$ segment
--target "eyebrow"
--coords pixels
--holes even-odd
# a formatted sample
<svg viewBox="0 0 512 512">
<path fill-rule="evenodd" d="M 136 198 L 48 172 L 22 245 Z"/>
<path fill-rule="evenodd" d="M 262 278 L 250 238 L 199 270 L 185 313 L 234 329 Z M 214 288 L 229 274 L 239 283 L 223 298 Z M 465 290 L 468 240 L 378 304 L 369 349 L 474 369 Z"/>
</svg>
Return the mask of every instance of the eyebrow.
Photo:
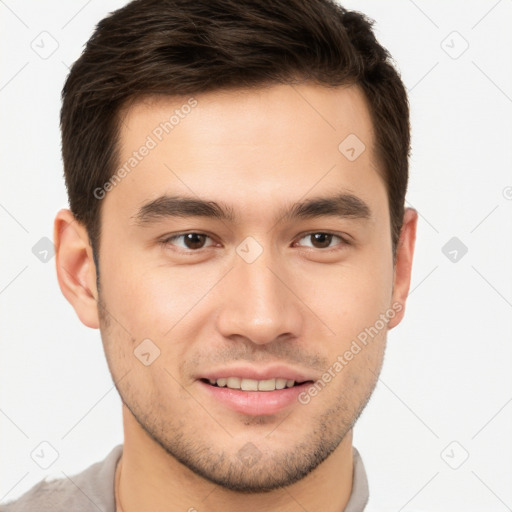
<svg viewBox="0 0 512 512">
<path fill-rule="evenodd" d="M 231 207 L 222 203 L 184 196 L 175 196 L 163 195 L 141 206 L 133 218 L 136 224 L 143 225 L 152 224 L 164 219 L 176 217 L 180 218 L 199 217 L 213 218 L 218 220 L 232 222 L 236 221 L 236 215 Z M 276 218 L 280 221 L 288 221 L 296 219 L 309 219 L 327 216 L 332 216 L 351 219 L 369 219 L 371 215 L 371 209 L 361 198 L 349 193 L 343 193 L 332 196 L 311 198 L 304 201 L 298 202 L 284 208 Z"/>
</svg>

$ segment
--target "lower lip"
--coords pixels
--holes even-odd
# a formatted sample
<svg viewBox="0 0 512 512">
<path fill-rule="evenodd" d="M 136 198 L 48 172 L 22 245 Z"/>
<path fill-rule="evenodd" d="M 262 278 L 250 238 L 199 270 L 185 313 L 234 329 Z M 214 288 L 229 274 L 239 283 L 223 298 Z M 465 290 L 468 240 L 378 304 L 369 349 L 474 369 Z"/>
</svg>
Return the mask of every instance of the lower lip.
<svg viewBox="0 0 512 512">
<path fill-rule="evenodd" d="M 298 395 L 312 384 L 308 382 L 289 388 L 285 388 L 280 390 L 268 391 L 245 391 L 221 387 L 212 386 L 202 381 L 197 381 L 205 390 L 211 396 L 223 404 L 236 412 L 247 415 L 256 416 L 276 414 L 292 404 L 298 404 Z"/>
</svg>

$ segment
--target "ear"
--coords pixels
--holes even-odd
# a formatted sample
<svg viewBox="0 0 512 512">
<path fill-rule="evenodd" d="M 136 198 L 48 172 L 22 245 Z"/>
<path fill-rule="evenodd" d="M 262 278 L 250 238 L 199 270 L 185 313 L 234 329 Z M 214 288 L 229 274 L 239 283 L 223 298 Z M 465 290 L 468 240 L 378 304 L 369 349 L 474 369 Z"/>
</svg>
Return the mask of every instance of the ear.
<svg viewBox="0 0 512 512">
<path fill-rule="evenodd" d="M 418 216 L 416 210 L 407 207 L 404 214 L 404 219 L 398 244 L 395 264 L 392 300 L 392 305 L 397 303 L 401 305 L 401 309 L 396 308 L 397 312 L 394 318 L 389 321 L 388 325 L 389 329 L 393 328 L 400 323 L 404 315 L 406 300 L 409 292 L 411 276 L 413 256 L 415 246 L 417 222 Z"/>
<path fill-rule="evenodd" d="M 77 221 L 70 210 L 64 209 L 57 213 L 54 224 L 54 235 L 55 255 L 58 283 L 63 294 L 75 310 L 82 323 L 91 328 L 99 328 L 99 323 L 97 301 L 98 295 L 96 285 L 96 269 L 87 231 L 83 225 Z"/>
</svg>

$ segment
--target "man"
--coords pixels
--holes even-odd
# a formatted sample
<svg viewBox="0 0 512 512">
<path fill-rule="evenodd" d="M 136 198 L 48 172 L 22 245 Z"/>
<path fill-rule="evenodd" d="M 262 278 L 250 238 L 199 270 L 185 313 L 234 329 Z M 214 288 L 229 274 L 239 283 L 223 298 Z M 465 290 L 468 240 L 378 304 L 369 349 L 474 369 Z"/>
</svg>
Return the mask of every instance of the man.
<svg viewBox="0 0 512 512">
<path fill-rule="evenodd" d="M 2 510 L 101 510 L 110 512 L 199 510 L 364 511 L 369 492 L 362 460 L 352 444 L 352 431 L 375 386 L 383 360 L 387 332 L 402 320 L 409 285 L 417 219 L 415 210 L 403 209 L 408 175 L 409 131 L 408 106 L 404 87 L 385 50 L 376 42 L 368 19 L 327 0 L 220 0 L 178 1 L 136 0 L 101 21 L 64 85 L 61 117 L 63 161 L 71 209 L 58 212 L 54 231 L 58 280 L 62 291 L 86 327 L 99 328 L 112 377 L 123 402 L 124 444 L 113 449 L 106 459 L 69 480 L 42 482 Z"/>
</svg>

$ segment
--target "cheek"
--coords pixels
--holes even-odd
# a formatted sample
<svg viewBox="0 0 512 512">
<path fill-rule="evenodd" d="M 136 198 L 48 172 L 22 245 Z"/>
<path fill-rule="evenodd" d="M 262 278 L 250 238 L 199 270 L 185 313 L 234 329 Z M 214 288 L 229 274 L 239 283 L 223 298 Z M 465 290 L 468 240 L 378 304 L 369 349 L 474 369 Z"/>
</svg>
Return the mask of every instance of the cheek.
<svg viewBox="0 0 512 512">
<path fill-rule="evenodd" d="M 387 266 L 381 259 L 362 256 L 356 262 L 344 263 L 337 266 L 315 265 L 310 264 L 302 270 L 300 279 L 295 279 L 295 289 L 300 290 L 299 295 L 310 309 L 333 331 L 338 348 L 356 337 L 361 331 L 374 325 L 380 315 L 386 312 L 390 306 L 390 300 L 392 292 L 392 271 L 391 258 Z"/>
<path fill-rule="evenodd" d="M 192 267 L 182 266 L 173 268 L 164 264 L 152 265 L 145 263 L 143 255 L 139 257 L 134 256 L 120 258 L 111 264 L 107 263 L 101 277 L 102 285 L 102 296 L 109 310 L 128 331 L 138 338 L 152 337 L 163 338 L 185 317 L 193 314 L 195 307 L 219 279 L 212 268 L 197 269 Z"/>
</svg>

